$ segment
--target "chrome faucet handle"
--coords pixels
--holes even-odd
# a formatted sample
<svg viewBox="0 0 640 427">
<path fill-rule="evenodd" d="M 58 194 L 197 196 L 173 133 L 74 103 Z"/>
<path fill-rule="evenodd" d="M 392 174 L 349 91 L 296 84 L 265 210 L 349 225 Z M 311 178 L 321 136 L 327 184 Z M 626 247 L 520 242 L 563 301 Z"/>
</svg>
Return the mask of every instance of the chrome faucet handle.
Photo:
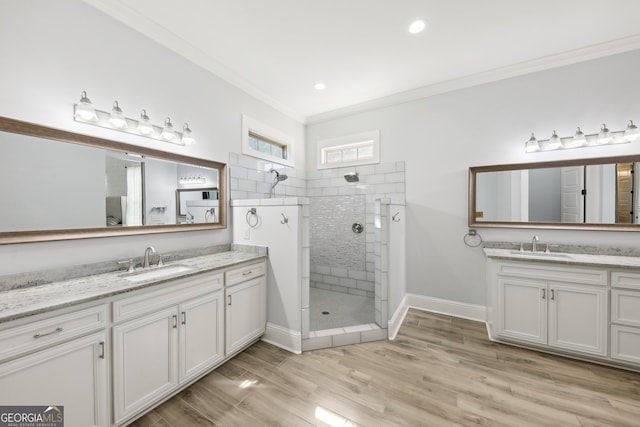
<svg viewBox="0 0 640 427">
<path fill-rule="evenodd" d="M 519 252 L 524 252 L 524 247 L 522 242 L 520 243 Z"/>
<path fill-rule="evenodd" d="M 133 272 L 134 270 L 134 263 L 133 258 L 131 258 L 128 260 L 118 261 L 118 264 L 121 265 L 128 264 L 127 272 Z"/>
<path fill-rule="evenodd" d="M 158 256 L 159 259 L 158 260 L 157 266 L 159 267 L 164 266 L 163 257 L 160 253 Z"/>
<path fill-rule="evenodd" d="M 550 248 L 549 250 L 549 245 L 547 242 L 545 246 L 545 250 L 544 252 L 548 254 L 551 253 Z"/>
</svg>

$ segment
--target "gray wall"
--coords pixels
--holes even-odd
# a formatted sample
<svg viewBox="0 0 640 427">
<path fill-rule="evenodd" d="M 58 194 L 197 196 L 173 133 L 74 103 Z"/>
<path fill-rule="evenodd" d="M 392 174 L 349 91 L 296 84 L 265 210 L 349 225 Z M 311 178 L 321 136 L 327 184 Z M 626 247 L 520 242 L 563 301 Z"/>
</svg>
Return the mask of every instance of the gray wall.
<svg viewBox="0 0 640 427">
<path fill-rule="evenodd" d="M 542 139 L 556 129 L 560 136 L 572 135 L 578 125 L 587 133 L 596 133 L 603 122 L 612 130 L 624 129 L 628 120 L 640 118 L 640 86 L 636 83 L 640 71 L 640 50 L 455 91 L 389 107 L 381 108 L 309 125 L 307 129 L 307 167 L 310 174 L 316 164 L 316 142 L 321 140 L 380 128 L 382 162 L 406 160 L 407 234 L 407 290 L 411 293 L 466 303 L 485 304 L 484 273 L 484 257 L 481 249 L 464 246 L 463 237 L 468 232 L 467 221 L 468 168 L 472 166 L 592 157 L 638 153 L 638 143 L 586 148 L 556 152 L 525 153 L 524 145 L 532 131 Z M 519 241 L 531 242 L 533 234 L 538 234 L 543 242 L 614 245 L 626 247 L 637 246 L 638 235 L 634 233 L 515 229 L 478 229 L 484 240 Z"/>
<path fill-rule="evenodd" d="M 0 51 L 3 55 L 0 85 L 0 115 L 81 133 L 191 156 L 224 162 L 229 162 L 229 153 L 241 151 L 241 115 L 246 114 L 294 137 L 296 163 L 303 166 L 305 157 L 304 126 L 152 41 L 84 3 L 76 0 L 0 1 Z M 146 246 L 153 245 L 160 252 L 164 252 L 231 242 L 231 233 L 229 229 L 220 231 L 179 233 L 0 246 L 0 275 L 70 265 L 141 256 Z M 182 147 L 75 122 L 73 118 L 73 104 L 77 102 L 84 89 L 97 108 L 107 111 L 116 99 L 127 116 L 136 118 L 144 107 L 155 125 L 169 116 L 177 129 L 188 121 L 198 144 Z"/>
</svg>

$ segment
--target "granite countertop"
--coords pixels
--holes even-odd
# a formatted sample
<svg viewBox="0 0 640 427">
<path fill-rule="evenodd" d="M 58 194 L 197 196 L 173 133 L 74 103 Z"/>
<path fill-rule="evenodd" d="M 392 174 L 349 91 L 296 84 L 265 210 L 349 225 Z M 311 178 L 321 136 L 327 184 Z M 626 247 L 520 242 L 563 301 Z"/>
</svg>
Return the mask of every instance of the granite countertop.
<svg viewBox="0 0 640 427">
<path fill-rule="evenodd" d="M 532 253 L 528 251 L 519 252 L 517 249 L 509 248 L 484 247 L 483 250 L 487 257 L 514 260 L 522 260 L 540 262 L 594 266 L 605 267 L 640 267 L 640 257 L 636 256 L 632 256 L 590 253 L 554 252 L 548 254 L 541 252 Z"/>
<path fill-rule="evenodd" d="M 251 261 L 263 259 L 266 255 L 266 251 L 247 251 L 229 250 L 229 251 L 183 259 L 169 263 L 165 263 L 165 267 L 176 265 L 190 267 L 192 270 L 136 282 L 128 280 L 123 277 L 132 274 L 122 270 L 57 281 L 50 283 L 13 289 L 0 292 L 0 323 L 5 322 L 70 306 L 97 300 L 124 293 L 156 285 L 179 278 L 183 278 L 232 266 Z M 153 267 L 143 271 L 152 271 Z"/>
</svg>

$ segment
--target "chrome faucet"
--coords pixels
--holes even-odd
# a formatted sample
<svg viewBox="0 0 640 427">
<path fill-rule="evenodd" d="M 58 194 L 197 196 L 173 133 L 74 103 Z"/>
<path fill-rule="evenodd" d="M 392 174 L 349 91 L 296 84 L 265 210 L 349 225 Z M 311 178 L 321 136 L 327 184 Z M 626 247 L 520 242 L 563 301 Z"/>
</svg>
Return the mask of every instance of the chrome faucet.
<svg viewBox="0 0 640 427">
<path fill-rule="evenodd" d="M 144 261 L 143 268 L 148 268 L 150 267 L 149 260 L 149 253 L 156 253 L 156 251 L 154 247 L 152 246 L 150 246 L 146 248 L 144 256 Z"/>
<path fill-rule="evenodd" d="M 537 252 L 537 242 L 539 242 L 539 237 L 536 235 L 533 236 L 532 245 L 532 252 Z"/>
</svg>

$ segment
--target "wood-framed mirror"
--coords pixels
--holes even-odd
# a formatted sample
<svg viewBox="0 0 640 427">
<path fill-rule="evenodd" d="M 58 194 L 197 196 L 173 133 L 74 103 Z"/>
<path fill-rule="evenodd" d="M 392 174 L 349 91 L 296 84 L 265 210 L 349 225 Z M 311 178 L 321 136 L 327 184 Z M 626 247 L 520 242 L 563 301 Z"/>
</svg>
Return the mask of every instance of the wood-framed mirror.
<svg viewBox="0 0 640 427">
<path fill-rule="evenodd" d="M 640 155 L 565 160 L 545 162 L 469 167 L 468 227 L 533 228 L 558 229 L 578 229 L 620 231 L 640 231 Z"/>
<path fill-rule="evenodd" d="M 226 190 L 227 164 L 218 162 L 165 152 L 158 150 L 75 133 L 8 118 L 0 117 L 0 191 L 3 208 L 0 212 L 0 244 L 8 244 L 159 233 L 222 229 L 227 227 Z M 188 223 L 179 217 L 175 193 L 179 190 L 196 190 L 198 186 L 211 189 L 215 188 L 216 201 L 215 216 Z M 193 183 L 192 176 L 198 176 L 199 185 Z"/>
</svg>

